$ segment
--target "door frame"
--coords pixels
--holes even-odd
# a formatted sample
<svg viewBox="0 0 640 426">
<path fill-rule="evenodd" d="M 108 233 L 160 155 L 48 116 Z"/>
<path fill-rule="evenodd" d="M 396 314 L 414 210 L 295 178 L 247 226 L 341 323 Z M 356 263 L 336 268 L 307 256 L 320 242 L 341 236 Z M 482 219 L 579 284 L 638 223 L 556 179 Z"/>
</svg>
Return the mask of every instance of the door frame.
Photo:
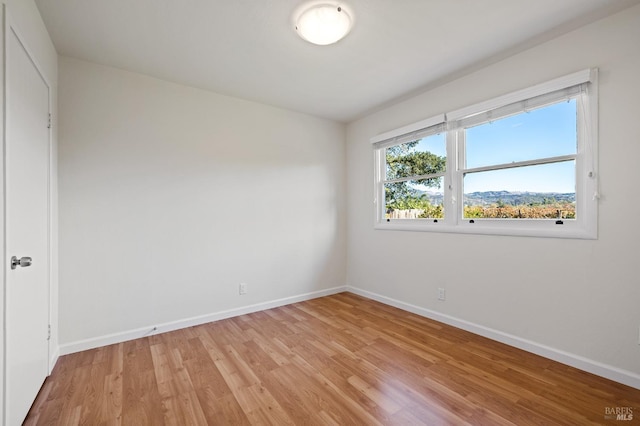
<svg viewBox="0 0 640 426">
<path fill-rule="evenodd" d="M 4 425 L 6 421 L 6 375 L 7 369 L 6 356 L 7 350 L 5 328 L 6 330 L 7 276 L 9 259 L 7 250 L 6 231 L 7 227 L 6 214 L 6 141 L 7 135 L 6 130 L 7 72 L 6 61 L 11 59 L 7 57 L 7 41 L 12 32 L 26 52 L 33 65 L 47 87 L 48 93 L 48 106 L 50 121 L 48 139 L 47 225 L 48 289 L 49 306 L 48 319 L 50 330 L 57 321 L 53 317 L 55 296 L 53 292 L 54 272 L 53 258 L 54 248 L 53 244 L 54 238 L 53 231 L 55 227 L 52 205 L 52 195 L 54 191 L 54 159 L 53 150 L 52 87 L 49 80 L 44 73 L 35 55 L 20 31 L 15 25 L 5 3 L 0 3 L 0 20 L 2 27 L 0 34 L 0 45 L 2 56 L 0 71 L 0 79 L 2 83 L 0 87 L 0 114 L 2 118 L 0 122 L 0 132 L 2 136 L 0 143 L 0 248 L 0 272 L 2 287 L 0 294 L 0 397 L 1 409 L 0 424 Z M 51 334 L 48 341 L 48 352 L 47 356 L 48 370 L 46 374 L 50 374 L 58 357 L 58 349 L 52 345 L 53 339 Z"/>
</svg>

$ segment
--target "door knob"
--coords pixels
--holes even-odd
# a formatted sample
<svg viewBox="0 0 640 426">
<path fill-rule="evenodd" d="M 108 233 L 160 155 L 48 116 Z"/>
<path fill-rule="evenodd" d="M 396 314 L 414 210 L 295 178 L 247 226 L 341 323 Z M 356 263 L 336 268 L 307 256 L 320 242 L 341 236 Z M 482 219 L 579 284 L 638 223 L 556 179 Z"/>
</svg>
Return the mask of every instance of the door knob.
<svg viewBox="0 0 640 426">
<path fill-rule="evenodd" d="M 19 259 L 15 256 L 14 255 L 11 259 L 11 269 L 16 269 L 17 266 L 26 267 L 30 266 L 32 263 L 32 258 L 30 257 L 23 257 Z"/>
</svg>

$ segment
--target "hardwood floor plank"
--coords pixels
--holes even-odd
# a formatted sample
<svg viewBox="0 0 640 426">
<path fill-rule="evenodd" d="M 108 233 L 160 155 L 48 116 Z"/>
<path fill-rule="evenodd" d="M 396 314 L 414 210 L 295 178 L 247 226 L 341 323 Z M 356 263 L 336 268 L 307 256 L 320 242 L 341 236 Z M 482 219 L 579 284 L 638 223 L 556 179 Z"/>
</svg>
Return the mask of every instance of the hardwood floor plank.
<svg viewBox="0 0 640 426">
<path fill-rule="evenodd" d="M 402 409 L 401 401 L 396 402 L 393 397 L 397 397 L 398 392 L 395 392 L 396 395 L 388 395 L 383 386 L 380 386 L 380 384 L 372 385 L 360 377 L 355 375 L 347 378 L 348 383 L 384 410 L 389 414 L 392 415 L 396 413 Z"/>
<path fill-rule="evenodd" d="M 207 423 L 207 425 L 250 425 L 251 423 L 235 397 L 232 393 L 228 393 L 221 397 L 216 396 L 217 393 L 214 387 L 209 386 L 196 390 L 196 394 Z"/>
<path fill-rule="evenodd" d="M 173 370 L 170 365 L 168 351 L 163 343 L 150 345 L 151 352 L 158 392 L 163 399 L 168 399 L 178 395 L 179 391 L 176 385 L 178 378 L 173 376 Z"/>
<path fill-rule="evenodd" d="M 286 365 L 270 371 L 266 374 L 260 376 L 262 385 L 278 402 L 280 406 L 286 413 L 290 420 L 295 424 L 317 424 L 317 420 L 315 411 L 308 403 L 305 394 L 312 386 L 307 386 L 303 389 L 299 389 L 296 382 L 292 384 L 286 371 L 294 368 L 290 365 Z"/>
<path fill-rule="evenodd" d="M 189 343 L 195 356 L 191 359 L 184 362 L 187 373 L 191 379 L 193 387 L 196 391 L 202 389 L 210 388 L 213 393 L 212 398 L 219 399 L 232 394 L 223 377 L 202 341 L 199 339 L 191 339 Z"/>
<path fill-rule="evenodd" d="M 640 391 L 514 348 L 350 293 L 344 293 L 298 303 L 61 357 L 42 389 L 25 421 L 26 425 L 303 425 L 577 425 L 606 424 L 606 407 L 629 407 L 640 414 Z"/>
<path fill-rule="evenodd" d="M 179 397 L 174 398 L 172 399 L 177 400 L 178 410 L 178 425 L 202 425 L 206 424 L 206 417 L 199 402 L 197 395 L 194 390 L 189 392 L 181 393 Z"/>
<path fill-rule="evenodd" d="M 343 410 L 333 410 L 329 413 L 334 417 L 342 424 L 383 425 L 382 421 L 369 411 L 373 411 L 371 405 L 372 401 L 358 393 L 353 387 L 345 386 L 347 382 L 334 374 L 332 370 L 326 370 L 321 373 L 315 374 L 314 378 L 322 383 L 326 386 L 335 398 L 339 398 L 340 403 L 338 406 Z M 385 413 L 384 418 L 388 418 Z"/>
<path fill-rule="evenodd" d="M 276 400 L 269 391 L 259 384 L 255 384 L 250 386 L 241 388 L 234 394 L 240 405 L 252 424 L 296 425 L 295 424 Z"/>
<path fill-rule="evenodd" d="M 123 344 L 123 386 L 122 407 L 123 425 L 163 425 L 163 419 L 161 399 L 157 384 L 150 347 L 150 339 L 141 339 Z M 139 344 L 142 340 L 146 344 Z"/>
<path fill-rule="evenodd" d="M 366 411 L 354 404 L 345 404 L 344 394 L 335 392 L 338 383 L 348 382 L 348 377 L 336 376 L 332 380 L 326 372 L 330 371 L 335 372 L 337 363 L 324 370 L 325 374 L 315 374 L 306 381 L 304 387 L 297 386 L 300 375 L 306 372 L 319 370 L 309 363 L 306 357 L 297 355 L 292 358 L 294 367 L 288 377 L 288 381 L 282 383 L 286 386 L 297 388 L 298 395 L 305 401 L 311 413 L 324 411 L 336 421 L 342 424 L 350 424 L 369 423 L 373 417 Z M 352 398 L 365 399 L 366 395 L 362 394 L 356 387 L 352 386 L 348 390 Z M 369 409 L 377 409 L 375 402 L 369 398 L 368 403 Z"/>
<path fill-rule="evenodd" d="M 261 358 L 261 365 L 265 368 L 270 369 L 274 369 L 278 367 L 289 363 L 289 358 L 288 354 L 292 353 L 287 346 L 286 352 L 282 350 L 283 344 L 274 345 L 273 338 L 270 341 L 266 338 L 262 336 L 255 330 L 252 329 L 247 331 L 247 334 L 251 336 L 252 340 L 245 343 L 245 345 L 249 345 L 253 348 L 249 352 L 258 354 L 261 352 L 267 356 Z"/>
</svg>

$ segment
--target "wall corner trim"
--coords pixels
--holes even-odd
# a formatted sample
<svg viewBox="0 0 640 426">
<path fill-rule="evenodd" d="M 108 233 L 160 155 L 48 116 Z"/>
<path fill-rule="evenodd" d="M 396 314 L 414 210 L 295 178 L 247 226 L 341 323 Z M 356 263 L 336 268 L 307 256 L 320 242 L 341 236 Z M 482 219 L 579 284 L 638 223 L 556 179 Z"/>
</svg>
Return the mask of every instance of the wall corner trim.
<svg viewBox="0 0 640 426">
<path fill-rule="evenodd" d="M 638 389 L 640 389 L 640 374 L 625 370 L 538 343 L 451 316 L 407 303 L 352 286 L 347 286 L 347 291 L 361 296 L 370 299 L 464 330 L 558 362 L 598 376 Z"/>
<path fill-rule="evenodd" d="M 53 350 L 49 358 L 49 366 L 48 375 L 52 374 L 53 369 L 57 362 L 60 356 L 60 347 L 56 346 L 55 348 L 52 348 Z"/>
</svg>

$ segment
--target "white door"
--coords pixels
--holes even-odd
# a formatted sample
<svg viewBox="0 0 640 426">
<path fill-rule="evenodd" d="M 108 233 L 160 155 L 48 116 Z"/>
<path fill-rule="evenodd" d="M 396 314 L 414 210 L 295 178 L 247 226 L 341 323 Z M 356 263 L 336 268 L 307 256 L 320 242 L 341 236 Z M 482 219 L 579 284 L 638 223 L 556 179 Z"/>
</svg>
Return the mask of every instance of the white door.
<svg viewBox="0 0 640 426">
<path fill-rule="evenodd" d="M 50 173 L 49 88 L 29 54 L 14 31 L 9 27 L 6 34 L 6 131 L 5 148 L 6 256 L 6 348 L 5 393 L 6 425 L 20 425 L 25 417 L 48 373 L 49 276 L 49 179 Z M 33 263 L 27 267 L 28 258 L 12 268 L 11 259 L 14 255 L 18 259 L 31 257 Z"/>
</svg>

